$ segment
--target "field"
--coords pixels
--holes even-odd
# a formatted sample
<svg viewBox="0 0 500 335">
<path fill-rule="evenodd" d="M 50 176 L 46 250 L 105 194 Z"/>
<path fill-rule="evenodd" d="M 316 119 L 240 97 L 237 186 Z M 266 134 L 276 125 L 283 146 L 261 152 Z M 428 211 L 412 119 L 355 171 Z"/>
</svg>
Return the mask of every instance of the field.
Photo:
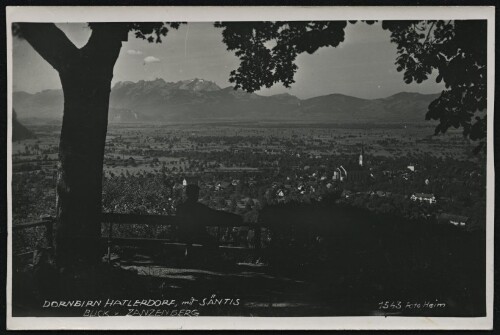
<svg viewBox="0 0 500 335">
<path fill-rule="evenodd" d="M 444 135 L 433 136 L 433 126 L 368 124 L 364 125 L 313 125 L 261 123 L 214 123 L 210 124 L 178 124 L 174 125 L 128 124 L 112 124 L 109 129 L 106 146 L 104 173 L 107 180 L 120 176 L 127 178 L 142 176 L 152 179 L 160 177 L 172 183 L 171 187 L 187 178 L 192 178 L 202 186 L 202 197 L 205 202 L 214 205 L 215 194 L 226 196 L 226 200 L 239 200 L 246 198 L 264 201 L 266 191 L 279 187 L 295 187 L 301 178 L 303 183 L 318 180 L 314 188 L 321 188 L 327 184 L 349 188 L 346 184 L 338 185 L 332 182 L 333 171 L 341 165 L 345 167 L 357 165 L 360 152 L 363 147 L 365 167 L 374 174 L 376 182 L 364 185 L 362 191 L 377 191 L 376 184 L 385 180 L 383 172 L 396 173 L 411 164 L 416 166 L 421 183 L 439 172 L 432 170 L 446 168 L 444 162 L 453 161 L 457 167 L 472 173 L 477 172 L 484 179 L 484 157 L 471 154 L 475 144 L 468 143 L 456 130 Z M 57 156 L 59 125 L 30 125 L 37 138 L 13 143 L 13 191 L 14 201 L 13 212 L 14 224 L 35 219 L 43 215 L 54 215 Z M 467 183 L 469 178 L 449 174 L 450 182 L 442 183 L 440 192 L 446 199 L 447 187 L 453 190 L 453 183 Z M 412 192 L 429 191 L 407 180 L 406 197 Z M 213 190 L 222 182 L 230 183 L 229 190 L 220 194 Z M 254 191 L 247 190 L 249 181 L 258 188 Z M 475 192 L 484 194 L 484 189 L 478 188 Z M 359 185 L 351 185 L 353 189 L 359 190 Z M 434 167 L 429 166 L 429 161 L 435 162 Z M 394 185 L 388 188 L 398 188 Z"/>
</svg>

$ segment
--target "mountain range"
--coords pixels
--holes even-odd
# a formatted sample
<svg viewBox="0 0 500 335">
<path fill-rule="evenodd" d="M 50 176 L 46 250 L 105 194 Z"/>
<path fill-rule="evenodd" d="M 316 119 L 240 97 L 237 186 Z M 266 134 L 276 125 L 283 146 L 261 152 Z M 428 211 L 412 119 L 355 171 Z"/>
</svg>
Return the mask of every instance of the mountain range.
<svg viewBox="0 0 500 335">
<path fill-rule="evenodd" d="M 345 123 L 366 122 L 419 122 L 424 121 L 427 108 L 430 102 L 437 98 L 439 94 L 425 94 L 402 92 L 386 98 L 374 99 L 363 99 L 340 94 L 331 94 L 302 100 L 290 94 L 282 94 L 267 96 L 236 90 L 232 87 L 221 88 L 213 82 L 201 79 L 196 79 L 173 82 L 166 82 L 163 78 L 150 81 L 126 82 L 117 82 L 111 90 L 109 122 L 193 122 L 216 121 L 295 121 Z M 19 118 L 60 119 L 63 111 L 63 97 L 62 90 L 46 90 L 33 94 L 20 91 L 13 93 L 13 104 L 18 113 Z"/>
</svg>

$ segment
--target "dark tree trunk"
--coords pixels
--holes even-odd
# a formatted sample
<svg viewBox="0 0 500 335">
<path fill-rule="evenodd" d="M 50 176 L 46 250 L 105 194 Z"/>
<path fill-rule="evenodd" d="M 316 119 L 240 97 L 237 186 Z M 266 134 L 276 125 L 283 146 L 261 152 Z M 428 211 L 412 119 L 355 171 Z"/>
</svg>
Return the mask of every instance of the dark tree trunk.
<svg viewBox="0 0 500 335">
<path fill-rule="evenodd" d="M 69 268 L 83 264 L 93 265 L 99 262 L 101 255 L 100 251 L 102 183 L 102 175 L 111 81 L 113 76 L 113 69 L 121 48 L 122 41 L 127 40 L 129 25 L 122 23 L 91 23 L 92 34 L 87 44 L 81 49 L 76 48 L 61 30 L 51 23 L 20 23 L 21 34 L 45 60 L 59 72 L 64 95 L 64 114 L 60 141 L 57 189 L 56 224 L 56 259 L 58 268 Z"/>
<path fill-rule="evenodd" d="M 77 264 L 97 264 L 102 256 L 100 243 L 101 235 L 102 181 L 105 142 L 107 130 L 109 101 L 113 68 L 119 53 L 124 33 L 120 26 L 114 26 L 93 27 L 93 34 L 88 43 L 80 52 L 77 60 L 60 69 L 59 73 L 64 94 L 64 112 L 59 151 L 59 160 L 57 184 L 56 227 L 56 259 L 58 267 L 67 268 Z"/>
<path fill-rule="evenodd" d="M 103 72 L 109 72 L 97 65 L 81 63 L 68 68 L 60 74 L 64 95 L 64 112 L 59 151 L 58 179 L 57 180 L 56 245 L 57 265 L 65 268 L 73 263 L 97 263 L 100 257 L 100 225 L 103 160 L 107 127 L 108 110 L 110 90 L 112 75 L 103 75 Z"/>
</svg>

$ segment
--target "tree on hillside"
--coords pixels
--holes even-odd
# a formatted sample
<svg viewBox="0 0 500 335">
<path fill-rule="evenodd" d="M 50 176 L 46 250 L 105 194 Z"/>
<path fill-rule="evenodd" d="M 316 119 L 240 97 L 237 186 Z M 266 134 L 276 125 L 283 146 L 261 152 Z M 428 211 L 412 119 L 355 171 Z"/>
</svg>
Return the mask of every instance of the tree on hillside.
<svg viewBox="0 0 500 335">
<path fill-rule="evenodd" d="M 161 42 L 161 38 L 167 34 L 170 28 L 178 29 L 179 23 L 89 23 L 92 33 L 86 45 L 78 49 L 56 25 L 49 23 L 20 23 L 13 26 L 13 32 L 28 42 L 59 74 L 64 96 L 64 113 L 59 148 L 59 157 L 57 187 L 56 226 L 56 254 L 58 267 L 66 267 L 76 262 L 97 263 L 100 257 L 100 216 L 102 204 L 102 176 L 105 141 L 107 129 L 109 99 L 114 65 L 118 57 L 123 41 L 127 40 L 130 30 L 138 37 L 151 42 Z"/>
<path fill-rule="evenodd" d="M 99 261 L 100 217 L 102 202 L 102 173 L 110 91 L 114 65 L 118 57 L 123 41 L 127 40 L 130 32 L 136 37 L 152 42 L 161 42 L 171 29 L 177 29 L 180 23 L 89 23 L 92 33 L 86 45 L 78 49 L 56 25 L 49 23 L 17 23 L 12 26 L 14 34 L 27 40 L 38 53 L 59 73 L 64 95 L 64 110 L 59 152 L 59 162 L 57 188 L 56 237 L 57 265 L 62 268 L 79 261 L 94 264 Z M 391 32 L 391 40 L 398 45 L 398 70 L 405 70 L 406 82 L 425 80 L 432 69 L 438 69 L 440 77 L 449 87 L 429 108 L 428 118 L 436 118 L 441 120 L 439 131 L 445 131 L 451 126 L 462 126 L 466 135 L 473 139 L 485 138 L 485 118 L 472 123 L 470 113 L 484 109 L 486 96 L 485 91 L 485 44 L 480 33 L 485 26 L 475 23 L 460 23 L 437 21 L 404 21 L 400 22 L 384 22 L 383 27 Z M 320 21 L 316 22 L 219 22 L 214 25 L 222 30 L 222 36 L 228 50 L 234 52 L 241 62 L 238 68 L 230 73 L 230 81 L 238 88 L 251 92 L 280 83 L 287 87 L 294 83 L 294 75 L 298 68 L 295 62 L 297 56 L 305 52 L 311 54 L 323 47 L 337 47 L 344 39 L 344 30 L 348 23 L 344 21 Z M 457 96 L 463 104 L 457 107 Z M 478 33 L 472 33 L 467 29 L 475 29 Z M 478 40 L 468 39 L 467 34 Z"/>
</svg>

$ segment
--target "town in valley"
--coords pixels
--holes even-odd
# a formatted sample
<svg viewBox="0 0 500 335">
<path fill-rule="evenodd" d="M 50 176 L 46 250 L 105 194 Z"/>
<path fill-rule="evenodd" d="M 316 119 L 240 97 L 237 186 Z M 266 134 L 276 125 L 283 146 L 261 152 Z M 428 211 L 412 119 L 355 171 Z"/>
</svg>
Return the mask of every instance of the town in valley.
<svg viewBox="0 0 500 335">
<path fill-rule="evenodd" d="M 462 229 L 484 229 L 485 215 L 485 159 L 473 153 L 474 144 L 464 140 L 458 131 L 439 136 L 433 136 L 433 126 L 423 124 L 320 124 L 240 123 L 230 122 L 198 124 L 139 124 L 119 123 L 111 124 L 107 138 L 104 167 L 103 208 L 104 212 L 147 214 L 174 215 L 178 204 L 183 200 L 183 188 L 189 183 L 197 183 L 200 187 L 200 201 L 210 207 L 243 215 L 248 223 L 257 220 L 259 208 L 272 204 L 319 201 L 330 194 L 338 194 L 338 201 L 378 213 L 390 213 L 409 218 L 419 218 L 434 224 L 450 224 Z M 29 126 L 36 138 L 13 142 L 13 224 L 36 220 L 46 216 L 54 216 L 59 132 L 60 125 L 35 124 Z"/>
</svg>

